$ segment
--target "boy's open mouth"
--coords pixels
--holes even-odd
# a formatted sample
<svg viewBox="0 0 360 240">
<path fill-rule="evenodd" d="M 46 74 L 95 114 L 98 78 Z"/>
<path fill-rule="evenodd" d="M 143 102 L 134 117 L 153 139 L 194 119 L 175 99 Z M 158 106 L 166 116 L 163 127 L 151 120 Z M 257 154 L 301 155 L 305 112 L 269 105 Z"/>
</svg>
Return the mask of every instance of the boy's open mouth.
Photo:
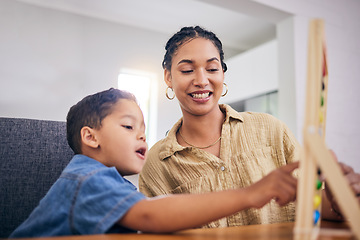
<svg viewBox="0 0 360 240">
<path fill-rule="evenodd" d="M 144 156 L 146 152 L 146 148 L 141 148 L 137 150 L 136 153 L 141 154 L 139 155 Z"/>
</svg>

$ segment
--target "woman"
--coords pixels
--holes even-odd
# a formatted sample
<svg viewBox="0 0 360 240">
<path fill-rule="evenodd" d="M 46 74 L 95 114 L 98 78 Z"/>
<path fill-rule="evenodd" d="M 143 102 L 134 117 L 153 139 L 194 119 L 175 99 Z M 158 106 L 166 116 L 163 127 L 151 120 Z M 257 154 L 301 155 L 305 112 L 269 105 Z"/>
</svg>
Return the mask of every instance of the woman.
<svg viewBox="0 0 360 240">
<path fill-rule="evenodd" d="M 219 98 L 227 93 L 227 87 L 224 81 L 224 74 L 227 69 L 221 42 L 215 34 L 198 27 L 185 27 L 170 38 L 166 45 L 166 52 L 163 63 L 165 81 L 168 87 L 166 95 L 170 100 L 177 96 L 183 116 L 173 127 L 169 132 L 167 137 L 155 144 L 149 152 L 148 158 L 144 168 L 140 175 L 139 184 L 140 189 L 145 195 L 153 197 L 158 195 L 180 193 L 201 193 L 249 186 L 280 166 L 299 160 L 300 147 L 290 130 L 282 122 L 268 114 L 260 113 L 238 113 L 227 105 L 218 105 Z M 294 202 L 281 207 L 274 200 L 260 209 L 251 209 L 242 211 L 232 216 L 210 223 L 205 227 L 220 227 L 293 221 L 295 214 Z M 169 96 L 169 89 L 173 90 L 173 96 Z"/>
</svg>

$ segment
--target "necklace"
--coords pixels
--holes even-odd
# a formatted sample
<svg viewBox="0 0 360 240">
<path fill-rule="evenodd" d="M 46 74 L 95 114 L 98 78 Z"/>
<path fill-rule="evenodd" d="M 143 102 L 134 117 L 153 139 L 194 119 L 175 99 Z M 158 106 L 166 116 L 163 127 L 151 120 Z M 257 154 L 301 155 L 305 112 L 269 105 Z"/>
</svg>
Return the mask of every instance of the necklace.
<svg viewBox="0 0 360 240">
<path fill-rule="evenodd" d="M 221 136 L 213 143 L 209 145 L 204 147 L 200 147 L 193 145 L 186 141 L 184 137 L 182 135 L 180 129 L 179 132 L 180 136 L 184 141 L 184 142 L 191 146 L 192 147 L 198 148 L 201 149 L 205 149 L 213 146 L 218 142 L 220 141 L 221 137 Z"/>
</svg>

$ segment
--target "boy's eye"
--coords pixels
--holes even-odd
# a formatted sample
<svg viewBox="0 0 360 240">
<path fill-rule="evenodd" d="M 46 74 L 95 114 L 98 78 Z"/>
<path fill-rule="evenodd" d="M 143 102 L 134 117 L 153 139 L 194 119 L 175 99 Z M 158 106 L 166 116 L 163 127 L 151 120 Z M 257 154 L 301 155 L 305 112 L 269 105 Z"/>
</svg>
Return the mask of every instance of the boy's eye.
<svg viewBox="0 0 360 240">
<path fill-rule="evenodd" d="M 129 125 L 121 125 L 125 128 L 131 130 L 133 129 L 133 127 Z"/>
<path fill-rule="evenodd" d="M 209 72 L 215 72 L 220 70 L 217 68 L 211 68 L 213 69 L 208 69 Z"/>
</svg>

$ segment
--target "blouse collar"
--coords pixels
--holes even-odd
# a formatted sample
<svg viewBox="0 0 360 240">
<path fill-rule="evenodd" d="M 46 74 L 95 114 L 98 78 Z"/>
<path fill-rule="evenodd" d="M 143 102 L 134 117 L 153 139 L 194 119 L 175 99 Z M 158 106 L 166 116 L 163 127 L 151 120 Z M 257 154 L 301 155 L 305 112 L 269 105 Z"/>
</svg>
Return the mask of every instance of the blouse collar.
<svg viewBox="0 0 360 240">
<path fill-rule="evenodd" d="M 174 125 L 168 133 L 167 137 L 164 140 L 162 145 L 159 150 L 159 156 L 161 160 L 163 160 L 171 156 L 176 152 L 181 151 L 188 147 L 181 146 L 177 141 L 176 134 L 182 123 L 183 119 L 184 118 L 180 118 Z M 236 111 L 228 105 L 226 104 L 219 104 L 220 110 L 225 113 L 225 119 L 224 124 L 229 124 L 231 118 L 232 119 L 237 120 L 243 122 L 244 120 L 240 113 Z"/>
</svg>

